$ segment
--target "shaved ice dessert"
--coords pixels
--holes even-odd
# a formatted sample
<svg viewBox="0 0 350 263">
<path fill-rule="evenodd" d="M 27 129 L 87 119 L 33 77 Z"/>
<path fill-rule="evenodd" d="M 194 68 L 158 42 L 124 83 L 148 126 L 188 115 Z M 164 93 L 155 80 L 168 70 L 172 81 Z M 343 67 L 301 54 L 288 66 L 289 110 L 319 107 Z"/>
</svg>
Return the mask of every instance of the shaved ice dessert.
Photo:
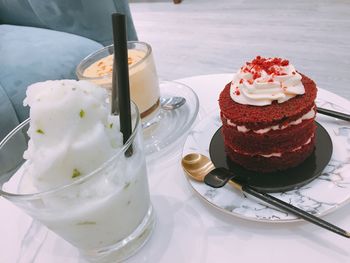
<svg viewBox="0 0 350 263">
<path fill-rule="evenodd" d="M 27 149 L 24 154 L 24 159 L 29 160 L 25 172 L 31 175 L 30 180 L 37 191 L 44 191 L 64 184 L 68 184 L 74 181 L 79 177 L 90 173 L 106 161 L 123 146 L 122 135 L 119 130 L 119 124 L 118 117 L 109 114 L 110 109 L 106 102 L 107 96 L 104 90 L 95 88 L 90 82 L 79 82 L 72 80 L 52 81 L 39 83 L 29 86 L 24 104 L 30 106 L 30 126 L 28 133 L 30 138 Z M 26 186 L 21 190 L 26 192 Z"/>
<path fill-rule="evenodd" d="M 119 117 L 110 114 L 110 108 L 107 91 L 88 81 L 63 80 L 38 83 L 29 86 L 24 103 L 30 106 L 30 116 L 28 134 L 29 138 L 27 150 L 22 154 L 25 161 L 8 183 L 2 189 L 19 196 L 15 203 L 66 240 L 78 248 L 85 257 L 98 259 L 97 262 L 111 262 L 110 260 L 123 259 L 146 241 L 153 226 L 154 221 L 148 186 L 139 115 L 136 107 L 132 105 L 133 132 L 127 143 L 123 146 L 123 137 L 119 130 Z M 131 144 L 134 152 L 131 156 L 124 154 Z M 19 200 L 26 195 L 30 200 Z M 18 182 L 15 190 L 11 186 Z M 111 252 L 117 252 L 110 258 Z M 124 251 L 119 253 L 124 246 Z"/>
</svg>

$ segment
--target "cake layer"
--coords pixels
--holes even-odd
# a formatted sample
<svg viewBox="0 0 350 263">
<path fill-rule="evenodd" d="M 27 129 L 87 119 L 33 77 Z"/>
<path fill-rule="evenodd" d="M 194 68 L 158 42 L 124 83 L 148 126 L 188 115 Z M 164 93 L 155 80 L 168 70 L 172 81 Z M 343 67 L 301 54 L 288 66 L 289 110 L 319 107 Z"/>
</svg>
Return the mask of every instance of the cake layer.
<svg viewBox="0 0 350 263">
<path fill-rule="evenodd" d="M 230 89 L 231 83 L 227 84 L 221 93 L 219 99 L 219 104 L 222 115 L 233 123 L 240 126 L 244 126 L 248 129 L 257 130 L 262 129 L 276 125 L 285 125 L 298 119 L 311 110 L 314 106 L 314 102 L 317 92 L 316 84 L 310 79 L 304 75 L 301 74 L 302 78 L 301 80 L 305 90 L 305 95 L 299 95 L 283 103 L 277 103 L 275 100 L 271 105 L 258 107 L 254 106 L 241 104 L 234 102 L 230 96 Z"/>
<path fill-rule="evenodd" d="M 263 134 L 267 133 L 271 131 L 282 130 L 287 128 L 291 126 L 297 125 L 306 120 L 314 119 L 316 115 L 316 106 L 314 106 L 311 110 L 296 120 L 285 124 L 286 125 L 276 125 L 267 127 L 262 129 L 254 130 L 247 129 L 247 127 L 242 125 L 241 126 L 237 125 L 230 120 L 225 117 L 222 113 L 220 115 L 223 125 L 227 125 L 233 128 L 237 129 L 238 133 L 239 132 L 245 133 L 251 131 L 258 134 Z"/>
<path fill-rule="evenodd" d="M 282 153 L 280 157 L 273 156 L 269 157 L 265 157 L 260 155 L 253 155 L 241 154 L 236 152 L 229 146 L 225 144 L 225 149 L 228 156 L 232 161 L 244 167 L 249 170 L 265 173 L 270 172 L 288 169 L 296 166 L 303 162 L 306 158 L 310 156 L 313 151 L 315 147 L 315 137 L 313 137 L 309 143 L 295 150 L 290 152 L 286 152 Z"/>
<path fill-rule="evenodd" d="M 292 151 L 292 150 L 305 144 L 314 134 L 316 127 L 313 117 L 312 119 L 302 121 L 301 124 L 289 126 L 288 128 L 280 130 L 272 130 L 266 133 L 262 134 L 255 133 L 254 131 L 244 132 L 239 131 L 234 127 L 224 124 L 222 129 L 225 145 L 227 145 L 238 152 L 254 155 L 261 154 L 267 154 Z"/>
</svg>

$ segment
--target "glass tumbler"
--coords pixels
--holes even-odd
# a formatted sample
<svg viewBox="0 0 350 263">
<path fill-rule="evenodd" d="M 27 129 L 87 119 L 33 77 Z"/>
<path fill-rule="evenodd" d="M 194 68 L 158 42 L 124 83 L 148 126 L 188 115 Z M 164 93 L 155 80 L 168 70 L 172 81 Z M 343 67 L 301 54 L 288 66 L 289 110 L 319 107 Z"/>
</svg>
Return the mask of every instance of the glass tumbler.
<svg viewBox="0 0 350 263">
<path fill-rule="evenodd" d="M 130 41 L 127 43 L 128 51 L 129 74 L 130 88 L 130 95 L 133 102 L 135 102 L 140 112 L 142 123 L 148 122 L 158 114 L 160 107 L 160 96 L 159 83 L 155 65 L 151 46 L 144 42 Z M 91 54 L 81 61 L 76 70 L 76 74 L 79 80 L 86 80 L 91 81 L 98 85 L 111 91 L 112 85 L 112 76 L 114 56 L 114 46 L 110 45 L 99 50 Z"/>
<path fill-rule="evenodd" d="M 39 221 L 78 249 L 82 257 L 91 262 L 117 262 L 123 260 L 131 255 L 146 242 L 150 235 L 154 226 L 155 218 L 150 199 L 140 119 L 137 107 L 132 102 L 132 123 L 133 130 L 130 138 L 112 157 L 92 172 L 77 179 L 71 183 L 42 192 L 25 192 L 26 186 L 23 182 L 30 182 L 29 175 L 25 172 L 29 161 L 23 159 L 23 152 L 27 149 L 28 140 L 27 131 L 29 127 L 29 118 L 17 127 L 0 142 L 0 195 L 22 209 L 28 214 Z"/>
</svg>

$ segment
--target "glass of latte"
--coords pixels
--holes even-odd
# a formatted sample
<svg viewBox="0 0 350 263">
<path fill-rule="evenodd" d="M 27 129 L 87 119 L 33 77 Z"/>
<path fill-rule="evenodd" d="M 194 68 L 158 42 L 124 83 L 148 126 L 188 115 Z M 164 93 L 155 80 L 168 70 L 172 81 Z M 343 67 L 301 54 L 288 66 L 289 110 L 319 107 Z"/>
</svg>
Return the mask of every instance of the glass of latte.
<svg viewBox="0 0 350 263">
<path fill-rule="evenodd" d="M 136 104 L 139 109 L 141 118 L 143 124 L 149 121 L 158 114 L 160 106 L 160 95 L 159 84 L 151 46 L 144 42 L 138 42 L 132 41 L 128 43 L 128 52 L 129 74 L 131 100 Z M 91 81 L 110 91 L 112 87 L 112 82 L 114 58 L 114 48 L 112 44 L 99 50 L 91 54 L 81 61 L 81 62 L 77 67 L 76 72 L 78 79 Z"/>
</svg>

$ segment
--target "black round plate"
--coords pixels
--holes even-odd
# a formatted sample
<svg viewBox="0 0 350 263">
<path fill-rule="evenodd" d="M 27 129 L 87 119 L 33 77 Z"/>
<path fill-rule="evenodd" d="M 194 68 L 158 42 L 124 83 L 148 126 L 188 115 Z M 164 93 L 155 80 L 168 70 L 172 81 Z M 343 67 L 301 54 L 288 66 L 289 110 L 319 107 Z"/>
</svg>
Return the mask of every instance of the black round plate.
<svg viewBox="0 0 350 263">
<path fill-rule="evenodd" d="M 218 129 L 212 138 L 209 148 L 210 157 L 216 168 L 217 167 L 223 167 L 227 168 L 237 175 L 236 180 L 240 182 L 254 187 L 260 191 L 265 192 L 282 192 L 292 190 L 300 187 L 308 183 L 320 175 L 331 159 L 333 147 L 331 139 L 328 133 L 320 124 L 316 122 L 317 127 L 316 132 L 316 146 L 314 152 L 302 163 L 296 167 L 281 171 L 270 173 L 260 173 L 248 170 L 233 162 L 226 156 L 221 128 Z"/>
</svg>

